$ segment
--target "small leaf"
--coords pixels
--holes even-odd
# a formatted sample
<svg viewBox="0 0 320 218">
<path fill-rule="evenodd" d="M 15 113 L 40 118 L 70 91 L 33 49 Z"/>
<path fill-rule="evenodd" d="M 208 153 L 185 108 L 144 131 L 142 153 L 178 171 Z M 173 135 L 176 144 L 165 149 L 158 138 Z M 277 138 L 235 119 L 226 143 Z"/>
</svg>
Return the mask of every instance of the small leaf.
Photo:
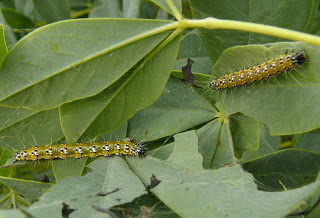
<svg viewBox="0 0 320 218">
<path fill-rule="evenodd" d="M 47 23 L 51 23 L 56 21 L 70 19 L 70 9 L 66 0 L 32 0 L 35 8 L 40 15 Z"/>
<path fill-rule="evenodd" d="M 265 155 L 247 162 L 243 164 L 244 169 L 249 172 L 253 174 L 256 179 L 262 184 L 262 188 L 266 188 L 279 190 L 296 188 L 314 182 L 319 172 L 320 168 L 320 155 L 316 153 L 310 152 L 305 150 L 295 149 L 287 149 Z"/>
<path fill-rule="evenodd" d="M 29 18 L 22 14 L 21 13 L 9 8 L 1 8 L 1 9 L 3 16 L 10 27 L 18 29 L 34 28 L 35 26 L 34 22 Z"/>
<path fill-rule="evenodd" d="M 96 18 L 109 17 L 118 18 L 122 17 L 121 14 L 121 12 L 119 2 L 118 0 L 100 0 L 100 2 L 101 4 L 93 8 L 89 15 L 90 18 Z"/>
<path fill-rule="evenodd" d="M 11 188 L 20 194 L 21 194 L 26 197 L 34 200 L 41 196 L 46 190 L 52 186 L 52 184 L 39 182 L 35 181 L 25 180 L 7 177 L 4 177 L 0 176 L 0 181 L 7 186 Z"/>
<path fill-rule="evenodd" d="M 259 137 L 260 139 L 259 146 L 258 150 L 254 151 L 246 152 L 243 153 L 242 160 L 244 162 L 257 158 L 264 155 L 278 151 L 280 147 L 280 136 L 271 136 L 268 128 L 264 125 L 260 123 L 259 126 L 260 131 L 260 135 Z"/>
<path fill-rule="evenodd" d="M 122 0 L 122 17 L 127 18 L 136 18 L 139 16 L 140 2 L 142 1 L 138 0 Z"/>
<path fill-rule="evenodd" d="M 231 133 L 230 129 L 230 125 L 228 120 L 224 120 L 221 130 L 221 131 L 219 139 L 213 159 L 212 166 L 215 170 L 216 169 L 223 167 L 228 167 L 237 164 L 238 160 L 235 156 L 234 151 L 234 147 Z"/>
<path fill-rule="evenodd" d="M 2 62 L 7 54 L 8 50 L 7 52 L 7 48 L 5 38 L 3 25 L 1 23 L 0 28 L 0 66 Z"/>
<path fill-rule="evenodd" d="M 156 4 L 163 9 L 172 15 L 173 15 L 173 13 L 166 1 L 167 0 L 151 0 L 152 2 Z M 182 5 L 181 0 L 170 0 L 178 10 L 181 14 L 182 9 Z"/>
<path fill-rule="evenodd" d="M 216 119 L 212 121 L 211 121 L 196 131 L 197 134 L 199 138 L 199 152 L 202 154 L 203 158 L 203 167 L 208 169 L 213 167 L 213 162 L 214 156 L 220 135 L 221 131 L 222 123 L 218 120 L 220 119 Z"/>
<path fill-rule="evenodd" d="M 241 114 L 235 114 L 230 117 L 230 127 L 233 141 L 234 145 L 236 151 L 244 152 L 245 151 L 253 151 L 258 149 L 259 145 L 259 123 L 255 120 L 249 117 L 244 116 Z"/>
<path fill-rule="evenodd" d="M 296 141 L 294 146 L 297 148 L 303 149 L 311 151 L 318 153 L 320 153 L 320 143 L 319 145 L 320 139 L 320 135 L 318 134 L 308 133 L 304 133 L 306 134 L 296 135 L 295 137 L 295 141 Z"/>
</svg>

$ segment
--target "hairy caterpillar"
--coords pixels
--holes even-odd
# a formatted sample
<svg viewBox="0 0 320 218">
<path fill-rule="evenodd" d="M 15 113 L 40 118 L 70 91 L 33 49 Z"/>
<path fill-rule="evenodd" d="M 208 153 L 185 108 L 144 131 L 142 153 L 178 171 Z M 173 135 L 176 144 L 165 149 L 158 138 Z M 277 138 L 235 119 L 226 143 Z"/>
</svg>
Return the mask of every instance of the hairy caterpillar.
<svg viewBox="0 0 320 218">
<path fill-rule="evenodd" d="M 294 49 L 289 55 L 286 50 L 286 53 L 277 57 L 267 61 L 259 65 L 253 66 L 249 69 L 244 69 L 221 77 L 217 79 L 210 82 L 210 87 L 216 90 L 223 90 L 225 89 L 243 85 L 253 83 L 260 80 L 269 78 L 270 77 L 274 77 L 282 73 L 290 70 L 296 66 L 296 65 L 300 65 L 305 62 L 306 58 L 306 54 L 302 51 L 294 53 Z"/>
<path fill-rule="evenodd" d="M 123 155 L 130 156 L 135 156 L 142 157 L 146 155 L 146 151 L 142 145 L 128 141 L 106 141 L 102 142 L 79 143 L 67 144 L 61 144 L 40 146 L 22 150 L 14 154 L 15 161 L 32 160 L 32 161 L 44 159 L 49 160 L 60 158 L 61 159 L 65 159 L 69 157 L 75 157 L 79 159 L 83 157 L 90 157 L 95 158 L 99 156 Z"/>
</svg>

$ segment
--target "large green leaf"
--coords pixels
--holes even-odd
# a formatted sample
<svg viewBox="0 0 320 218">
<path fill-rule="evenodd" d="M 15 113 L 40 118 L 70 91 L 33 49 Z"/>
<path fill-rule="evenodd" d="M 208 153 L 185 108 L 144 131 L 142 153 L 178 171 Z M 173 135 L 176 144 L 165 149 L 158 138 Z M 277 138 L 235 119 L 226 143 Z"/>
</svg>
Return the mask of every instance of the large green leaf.
<svg viewBox="0 0 320 218">
<path fill-rule="evenodd" d="M 136 113 L 129 121 L 129 132 L 133 132 L 136 140 L 139 141 L 151 141 L 183 131 L 213 119 L 216 115 L 216 109 L 204 99 L 188 85 L 175 78 L 170 78 L 162 94 L 156 102 L 150 106 Z"/>
<path fill-rule="evenodd" d="M 37 217 L 47 214 L 50 210 L 55 217 L 61 216 L 61 210 L 62 202 L 69 205 L 70 209 L 78 209 L 74 213 L 78 215 L 84 215 L 87 217 L 92 217 L 96 216 L 100 213 L 91 207 L 91 205 L 97 205 L 107 209 L 115 205 L 131 202 L 135 198 L 146 193 L 145 188 L 138 178 L 129 168 L 124 160 L 119 157 L 114 157 L 108 158 L 102 157 L 89 164 L 88 167 L 93 171 L 81 177 L 69 177 L 59 182 L 55 185 L 39 199 L 39 201 L 32 205 L 28 210 L 31 214 Z"/>
<path fill-rule="evenodd" d="M 266 187 L 275 188 L 279 190 L 286 188 L 286 189 L 290 189 L 302 186 L 314 182 L 320 170 L 320 155 L 309 151 L 298 149 L 287 149 L 284 150 L 268 154 L 244 163 L 243 167 L 247 171 L 253 174 L 256 179 Z"/>
<path fill-rule="evenodd" d="M 80 20 L 65 21 L 45 26 L 33 32 L 21 40 L 9 52 L 0 69 L 0 99 L 5 101 L 0 104 L 15 107 L 23 106 L 39 110 L 57 107 L 62 103 L 95 95 L 117 80 L 142 58 L 162 40 L 167 36 L 168 32 L 148 37 L 171 22 L 167 21 L 126 20 L 121 19 L 84 19 Z"/>
<path fill-rule="evenodd" d="M 216 170 L 208 170 L 202 169 L 202 160 L 201 156 L 198 152 L 198 138 L 194 131 L 182 133 L 175 136 L 175 143 L 173 152 L 167 161 L 160 160 L 152 157 L 147 157 L 143 159 L 126 159 L 130 167 L 138 176 L 145 185 L 150 185 L 150 178 L 153 174 L 162 182 L 150 191 L 179 215 L 183 217 L 222 217 L 226 216 L 233 217 L 251 217 L 253 213 L 257 217 L 284 217 L 297 208 L 305 203 L 305 200 L 313 196 L 319 196 L 320 190 L 320 182 L 318 181 L 304 187 L 293 190 L 281 192 L 264 192 L 258 190 L 251 175 L 243 171 L 241 167 L 237 165 L 230 167 L 226 167 Z"/>
<path fill-rule="evenodd" d="M 168 79 L 176 57 L 180 40 L 180 37 L 177 37 L 168 44 L 153 56 L 140 68 L 131 71 L 125 75 L 111 87 L 107 89 L 95 96 L 85 99 L 62 105 L 60 109 L 61 122 L 64 133 L 69 142 L 75 141 L 80 137 L 90 137 L 99 135 L 112 130 L 118 127 L 135 113 L 135 111 L 143 108 L 153 103 L 160 95 Z"/>
<path fill-rule="evenodd" d="M 241 46 L 228 49 L 224 52 L 222 57 L 217 62 L 213 69 L 215 78 L 232 71 L 232 69 L 241 69 L 244 67 L 248 68 L 251 64 L 261 63 L 267 59 L 270 59 L 284 53 L 288 49 L 295 49 L 298 51 L 304 50 L 307 55 L 307 62 L 289 72 L 259 83 L 251 84 L 222 91 L 214 91 L 221 98 L 216 105 L 225 116 L 238 112 L 251 117 L 267 125 L 270 129 L 271 135 L 280 135 L 300 133 L 309 131 L 320 127 L 320 92 L 319 67 L 320 49 L 304 43 L 276 43 L 266 47 L 261 45 Z"/>
<path fill-rule="evenodd" d="M 289 0 L 278 1 L 266 0 L 258 0 L 254 1 L 248 0 L 237 1 L 213 0 L 190 0 L 194 18 L 201 18 L 212 17 L 224 19 L 245 21 L 255 23 L 259 23 L 282 27 L 302 31 L 308 31 L 312 23 L 314 17 L 318 9 L 319 0 L 311 1 Z M 283 40 L 278 38 L 246 32 L 227 30 L 212 30 L 200 29 L 202 41 L 212 61 L 215 62 L 223 51 L 229 47 L 248 44 L 255 44 L 273 42 Z"/>
<path fill-rule="evenodd" d="M 70 19 L 70 9 L 67 3 L 67 0 L 32 0 L 35 8 L 36 10 L 44 20 L 48 23 L 49 23 L 61 20 Z"/>
</svg>

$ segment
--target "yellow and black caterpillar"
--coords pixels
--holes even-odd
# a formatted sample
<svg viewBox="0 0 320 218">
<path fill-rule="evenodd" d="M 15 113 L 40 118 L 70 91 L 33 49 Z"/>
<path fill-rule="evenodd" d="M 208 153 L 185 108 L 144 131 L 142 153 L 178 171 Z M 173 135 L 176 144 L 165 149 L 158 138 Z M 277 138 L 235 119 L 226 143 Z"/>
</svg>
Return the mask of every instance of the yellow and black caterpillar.
<svg viewBox="0 0 320 218">
<path fill-rule="evenodd" d="M 306 58 L 306 54 L 302 51 L 294 53 L 296 52 L 292 51 L 289 55 L 286 50 L 286 53 L 263 63 L 252 67 L 248 69 L 244 69 L 237 72 L 234 72 L 230 74 L 222 76 L 219 78 L 210 82 L 210 87 L 216 90 L 223 90 L 225 89 L 252 83 L 271 77 L 274 77 L 282 73 L 290 70 L 296 66 L 296 65 L 300 65 L 305 62 Z"/>
<path fill-rule="evenodd" d="M 15 161 L 32 160 L 32 161 L 46 159 L 44 160 L 61 159 L 66 159 L 69 157 L 77 157 L 75 158 L 90 157 L 95 158 L 99 156 L 104 156 L 121 155 L 142 157 L 146 155 L 146 152 L 143 146 L 137 143 L 134 143 L 130 141 L 106 141 L 102 142 L 78 143 L 68 144 L 64 144 L 48 145 L 30 148 L 22 150 L 14 154 Z"/>
</svg>

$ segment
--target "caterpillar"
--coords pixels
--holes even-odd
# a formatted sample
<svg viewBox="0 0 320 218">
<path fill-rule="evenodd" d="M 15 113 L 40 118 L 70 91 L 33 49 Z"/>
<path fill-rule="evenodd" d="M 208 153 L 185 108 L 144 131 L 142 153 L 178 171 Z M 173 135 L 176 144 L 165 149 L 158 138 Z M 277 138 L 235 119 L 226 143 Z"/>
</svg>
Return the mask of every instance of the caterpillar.
<svg viewBox="0 0 320 218">
<path fill-rule="evenodd" d="M 294 49 L 289 55 L 287 50 L 284 55 L 281 55 L 277 57 L 267 61 L 263 63 L 252 67 L 248 69 L 244 69 L 221 77 L 217 79 L 210 82 L 210 87 L 216 90 L 223 90 L 225 89 L 252 83 L 271 77 L 274 77 L 282 73 L 290 70 L 296 66 L 296 65 L 300 65 L 305 62 L 307 57 L 304 51 L 296 52 L 295 54 Z"/>
<path fill-rule="evenodd" d="M 62 144 L 39 146 L 38 148 L 37 146 L 30 148 L 22 150 L 14 154 L 14 160 L 17 161 L 31 160 L 33 161 L 45 159 L 46 160 L 59 159 L 66 159 L 69 157 L 75 157 L 79 159 L 83 157 L 90 157 L 95 158 L 99 156 L 109 156 L 116 155 L 121 156 L 121 155 L 142 157 L 146 155 L 146 151 L 143 146 L 138 143 L 134 143 L 130 141 L 106 141 L 102 142 L 79 143 L 67 144 Z"/>
</svg>

